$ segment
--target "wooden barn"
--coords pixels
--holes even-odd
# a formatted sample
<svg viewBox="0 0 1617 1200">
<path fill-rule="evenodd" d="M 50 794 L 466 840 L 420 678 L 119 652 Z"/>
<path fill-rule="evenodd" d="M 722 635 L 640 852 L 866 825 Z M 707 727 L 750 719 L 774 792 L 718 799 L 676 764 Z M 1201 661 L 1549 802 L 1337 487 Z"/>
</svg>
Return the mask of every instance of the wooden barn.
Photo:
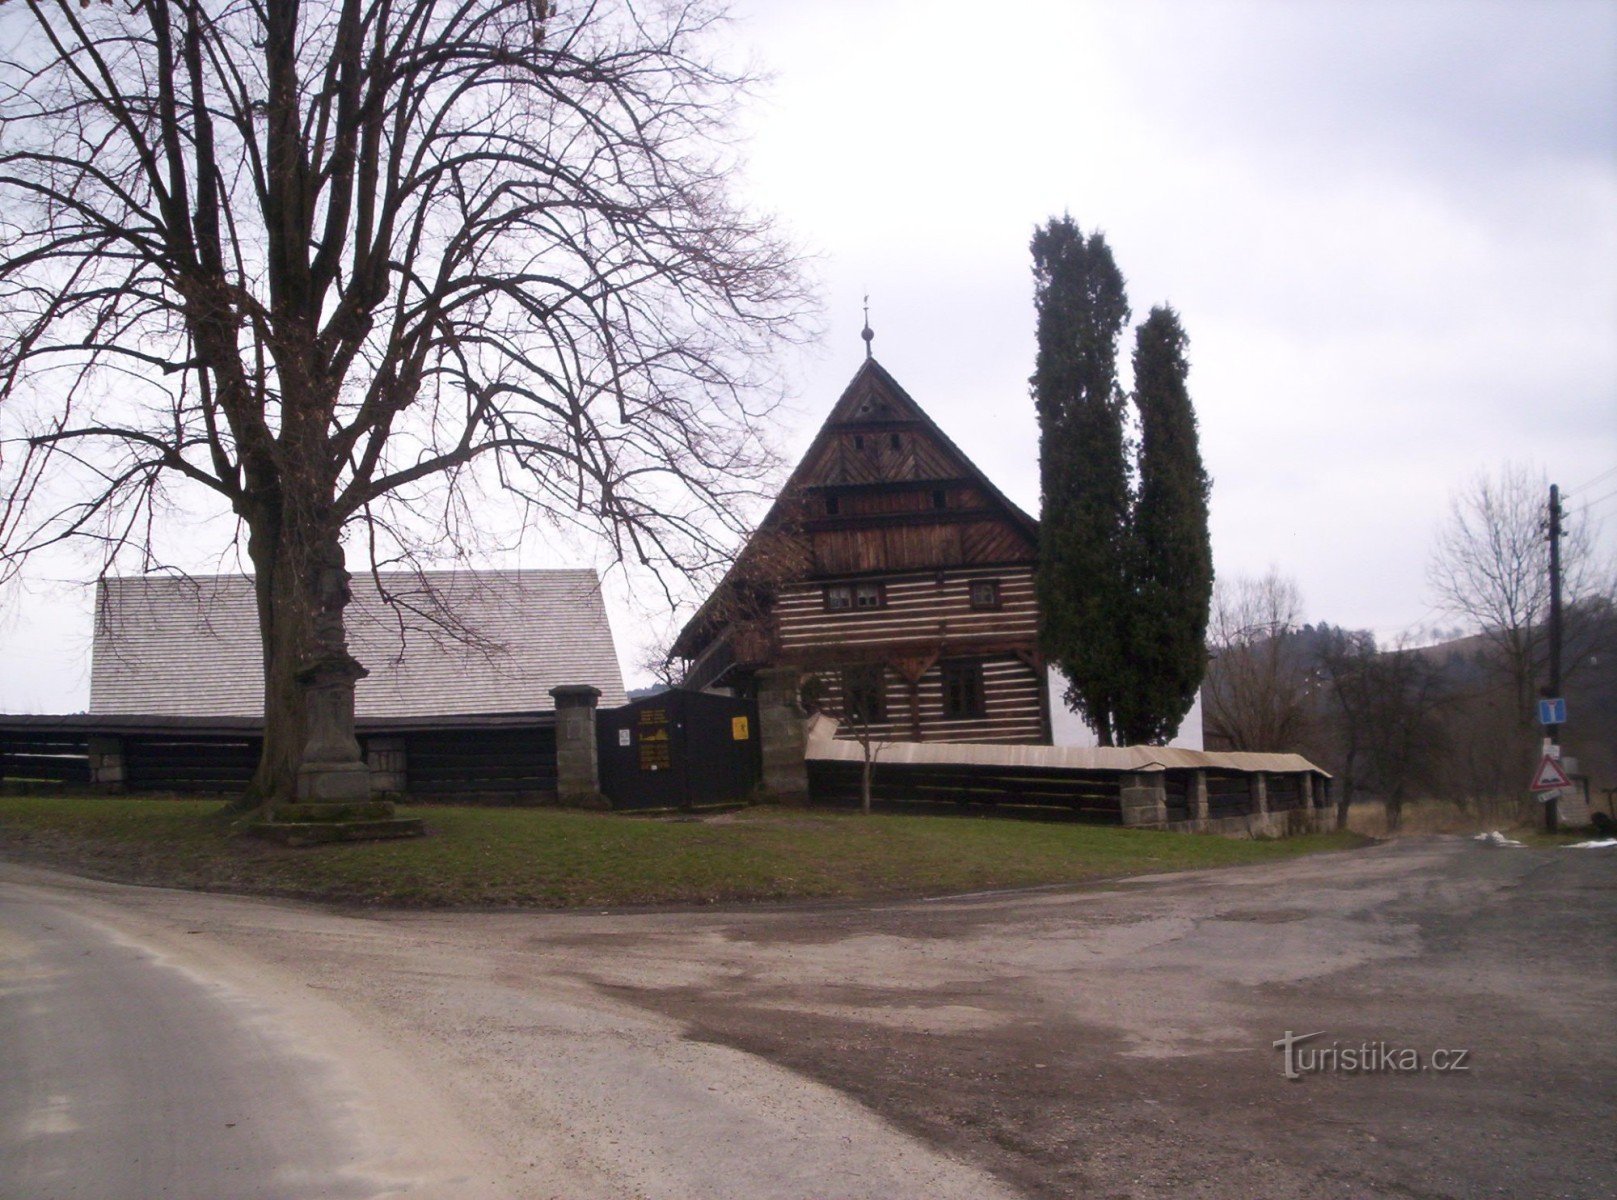
<svg viewBox="0 0 1617 1200">
<path fill-rule="evenodd" d="M 841 720 L 845 733 L 862 727 L 882 741 L 1050 743 L 1051 718 L 1045 667 L 1038 650 L 1034 573 L 1038 538 L 1036 521 L 1004 496 L 878 362 L 867 356 L 727 577 L 681 632 L 672 653 L 687 661 L 685 687 L 751 691 L 758 668 L 790 665 L 810 677 L 821 707 Z"/>
</svg>

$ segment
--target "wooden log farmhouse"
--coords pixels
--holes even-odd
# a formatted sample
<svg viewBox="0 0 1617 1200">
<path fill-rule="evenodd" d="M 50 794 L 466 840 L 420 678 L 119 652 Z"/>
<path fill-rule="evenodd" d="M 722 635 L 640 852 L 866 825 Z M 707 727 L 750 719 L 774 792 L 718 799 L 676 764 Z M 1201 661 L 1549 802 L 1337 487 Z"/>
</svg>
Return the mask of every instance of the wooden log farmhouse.
<svg viewBox="0 0 1617 1200">
<path fill-rule="evenodd" d="M 883 741 L 1051 743 L 1052 718 L 1046 669 L 1038 647 L 1038 617 L 1033 578 L 1038 542 L 1037 522 L 1003 494 L 873 357 L 866 357 L 732 570 L 677 637 L 672 654 L 687 661 L 685 687 L 752 691 L 759 668 L 790 666 L 814 681 L 823 709 Z"/>
</svg>

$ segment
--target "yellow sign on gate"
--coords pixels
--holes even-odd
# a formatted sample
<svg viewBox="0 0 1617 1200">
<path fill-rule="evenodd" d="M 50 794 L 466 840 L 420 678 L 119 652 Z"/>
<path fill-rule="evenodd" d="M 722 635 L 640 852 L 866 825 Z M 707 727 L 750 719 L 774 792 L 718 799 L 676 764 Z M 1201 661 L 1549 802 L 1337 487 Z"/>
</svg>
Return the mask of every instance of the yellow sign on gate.
<svg viewBox="0 0 1617 1200">
<path fill-rule="evenodd" d="M 748 740 L 750 736 L 749 727 L 749 720 L 746 715 L 732 717 L 732 734 L 733 740 L 741 741 Z"/>
</svg>

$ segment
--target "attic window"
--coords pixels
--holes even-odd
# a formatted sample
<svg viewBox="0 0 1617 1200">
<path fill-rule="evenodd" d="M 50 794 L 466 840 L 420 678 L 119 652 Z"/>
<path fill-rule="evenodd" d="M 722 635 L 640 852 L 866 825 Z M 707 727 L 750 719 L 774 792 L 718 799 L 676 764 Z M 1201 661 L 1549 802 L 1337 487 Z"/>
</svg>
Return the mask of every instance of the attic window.
<svg viewBox="0 0 1617 1200">
<path fill-rule="evenodd" d="M 942 489 L 933 491 L 931 497 L 932 507 L 935 509 L 944 509 L 947 505 L 947 493 Z"/>
<path fill-rule="evenodd" d="M 855 449 L 862 450 L 864 447 L 864 440 L 863 435 L 855 434 L 853 440 Z"/>
<path fill-rule="evenodd" d="M 835 495 L 828 495 L 824 497 L 824 510 L 827 515 L 837 515 L 840 510 L 840 498 Z"/>
<path fill-rule="evenodd" d="M 970 603 L 973 610 L 998 610 L 1001 606 L 1001 601 L 999 581 L 992 579 L 979 579 L 972 581 L 970 588 Z"/>
<path fill-rule="evenodd" d="M 891 449 L 896 450 L 901 449 L 902 441 L 899 433 L 892 433 L 889 437 L 889 444 Z"/>
</svg>

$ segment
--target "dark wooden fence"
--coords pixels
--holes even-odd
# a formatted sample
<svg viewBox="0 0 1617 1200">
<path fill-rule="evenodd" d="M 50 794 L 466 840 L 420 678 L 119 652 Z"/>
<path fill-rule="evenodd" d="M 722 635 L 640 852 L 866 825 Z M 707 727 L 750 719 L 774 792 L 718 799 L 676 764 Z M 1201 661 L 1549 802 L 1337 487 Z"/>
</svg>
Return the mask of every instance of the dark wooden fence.
<svg viewBox="0 0 1617 1200">
<path fill-rule="evenodd" d="M 244 789 L 252 777 L 260 757 L 262 740 L 256 733 L 198 733 L 176 732 L 167 734 L 123 737 L 124 788 L 131 791 L 228 792 Z"/>
<path fill-rule="evenodd" d="M 1116 772 L 1088 772 L 1060 769 L 974 764 L 884 763 L 877 761 L 872 778 L 872 802 L 891 809 L 938 811 L 983 808 L 1114 824 L 1121 822 L 1120 777 Z M 862 762 L 812 759 L 807 763 L 811 799 L 819 803 L 840 806 L 860 805 Z"/>
<path fill-rule="evenodd" d="M 406 763 L 405 793 L 414 796 L 447 800 L 514 800 L 555 795 L 557 784 L 556 736 L 553 715 L 543 713 L 520 725 L 484 729 L 468 725 L 457 728 L 401 731 L 391 735 L 402 740 Z"/>
<path fill-rule="evenodd" d="M 20 730 L 0 729 L 0 781 L 4 779 L 73 784 L 86 784 L 90 782 L 88 754 L 88 735 L 80 731 L 54 729 Z"/>
<path fill-rule="evenodd" d="M 1255 811 L 1252 793 L 1252 777 L 1248 773 L 1210 770 L 1206 774 L 1208 801 L 1208 814 L 1210 818 L 1249 816 Z"/>
<path fill-rule="evenodd" d="M 1293 774 L 1269 774 L 1266 784 L 1267 806 L 1271 813 L 1299 810 L 1304 807 L 1300 777 Z"/>
<path fill-rule="evenodd" d="M 262 745 L 262 722 L 244 718 L 131 718 L 77 715 L 62 717 L 0 717 L 0 780 L 86 785 L 95 782 L 92 759 L 104 742 L 121 756 L 120 786 L 129 792 L 238 792 L 248 784 L 256 768 Z M 556 745 L 553 713 L 445 717 L 433 722 L 399 719 L 360 720 L 356 727 L 362 750 L 374 742 L 402 751 L 405 768 L 402 792 L 416 798 L 497 800 L 542 799 L 556 790 Z"/>
</svg>

